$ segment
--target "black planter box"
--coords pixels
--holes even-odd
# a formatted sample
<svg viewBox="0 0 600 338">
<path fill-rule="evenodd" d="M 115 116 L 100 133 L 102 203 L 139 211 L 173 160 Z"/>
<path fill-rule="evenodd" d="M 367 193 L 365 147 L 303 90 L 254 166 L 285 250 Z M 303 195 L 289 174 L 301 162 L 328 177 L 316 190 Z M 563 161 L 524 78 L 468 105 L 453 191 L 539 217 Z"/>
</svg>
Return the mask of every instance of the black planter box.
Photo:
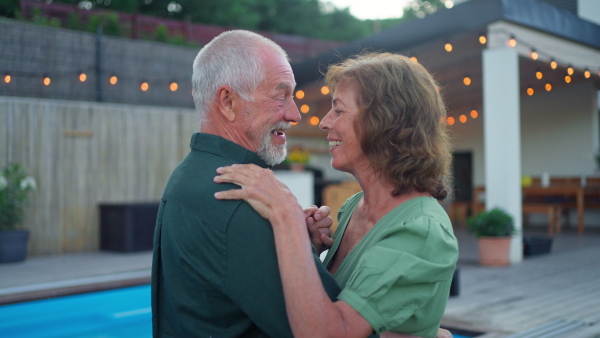
<svg viewBox="0 0 600 338">
<path fill-rule="evenodd" d="M 29 230 L 22 230 L 20 231 L 0 231 L 0 263 L 9 263 L 20 262 L 25 260 L 28 250 L 28 246 Z"/>
<path fill-rule="evenodd" d="M 100 250 L 126 252 L 143 251 L 152 250 L 153 244 L 153 236 L 159 205 L 158 201 L 155 203 L 135 203 L 113 204 L 102 204 L 99 206 L 100 210 Z"/>
<path fill-rule="evenodd" d="M 530 256 L 550 253 L 553 239 L 552 237 L 532 236 L 523 236 L 523 252 L 524 256 Z"/>
</svg>

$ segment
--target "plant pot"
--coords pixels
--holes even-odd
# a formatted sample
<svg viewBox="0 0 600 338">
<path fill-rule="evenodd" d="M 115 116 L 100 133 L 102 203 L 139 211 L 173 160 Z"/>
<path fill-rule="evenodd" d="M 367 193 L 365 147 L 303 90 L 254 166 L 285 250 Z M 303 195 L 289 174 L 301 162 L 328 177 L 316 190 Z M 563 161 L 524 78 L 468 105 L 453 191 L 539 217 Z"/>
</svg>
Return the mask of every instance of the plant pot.
<svg viewBox="0 0 600 338">
<path fill-rule="evenodd" d="M 27 254 L 28 246 L 29 230 L 24 230 L 22 231 L 6 231 L 0 232 L 0 263 L 10 263 L 24 261 Z"/>
<path fill-rule="evenodd" d="M 510 264 L 509 255 L 511 237 L 478 237 L 479 259 L 479 264 L 487 266 L 505 266 Z"/>
</svg>

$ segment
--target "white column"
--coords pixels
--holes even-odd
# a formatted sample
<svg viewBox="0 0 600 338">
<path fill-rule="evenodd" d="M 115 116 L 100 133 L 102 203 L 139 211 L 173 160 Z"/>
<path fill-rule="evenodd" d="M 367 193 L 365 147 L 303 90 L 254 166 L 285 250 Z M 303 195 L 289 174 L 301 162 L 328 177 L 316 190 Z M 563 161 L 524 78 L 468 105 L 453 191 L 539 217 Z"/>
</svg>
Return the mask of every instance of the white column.
<svg viewBox="0 0 600 338">
<path fill-rule="evenodd" d="M 510 261 L 516 263 L 522 261 L 522 214 L 520 120 L 519 75 L 519 62 L 517 52 L 509 47 L 497 47 L 497 48 L 483 50 L 483 105 L 485 182 L 485 193 L 486 211 L 496 207 L 502 208 L 513 216 L 518 233 L 513 236 L 511 244 Z"/>
</svg>

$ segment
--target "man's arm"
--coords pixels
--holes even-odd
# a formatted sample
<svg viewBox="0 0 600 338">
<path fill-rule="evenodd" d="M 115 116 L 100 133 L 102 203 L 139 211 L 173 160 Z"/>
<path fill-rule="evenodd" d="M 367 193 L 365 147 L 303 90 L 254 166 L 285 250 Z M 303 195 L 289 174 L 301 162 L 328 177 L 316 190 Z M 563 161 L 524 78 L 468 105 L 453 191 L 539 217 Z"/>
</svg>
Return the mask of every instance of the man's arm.
<svg viewBox="0 0 600 338">
<path fill-rule="evenodd" d="M 225 292 L 251 319 L 258 327 L 270 336 L 277 337 L 291 337 L 292 335 L 288 320 L 275 248 L 275 244 L 272 229 L 269 223 L 252 209 L 247 203 L 243 203 L 238 210 L 234 212 L 227 231 L 227 274 Z M 317 256 L 313 255 L 324 287 L 332 299 L 336 297 L 340 290 L 333 278 L 320 263 Z"/>
</svg>

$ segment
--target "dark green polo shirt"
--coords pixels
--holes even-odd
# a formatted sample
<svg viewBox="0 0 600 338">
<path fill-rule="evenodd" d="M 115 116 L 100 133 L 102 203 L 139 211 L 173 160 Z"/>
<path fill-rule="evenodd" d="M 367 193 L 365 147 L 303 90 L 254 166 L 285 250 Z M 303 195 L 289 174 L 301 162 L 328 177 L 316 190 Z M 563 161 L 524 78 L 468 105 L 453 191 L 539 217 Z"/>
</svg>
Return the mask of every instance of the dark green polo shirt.
<svg viewBox="0 0 600 338">
<path fill-rule="evenodd" d="M 256 154 L 234 143 L 214 135 L 195 133 L 191 141 L 191 152 L 177 167 L 172 174 L 164 191 L 156 223 L 152 272 L 152 293 L 153 333 L 155 337 L 293 337 L 287 317 L 271 225 L 243 201 L 222 201 L 214 198 L 215 192 L 238 187 L 231 184 L 217 184 L 213 182 L 218 167 L 239 163 L 253 163 L 263 167 L 268 167 Z M 333 278 L 324 268 L 315 253 L 315 260 L 325 288 L 334 301 L 340 290 Z"/>
</svg>

